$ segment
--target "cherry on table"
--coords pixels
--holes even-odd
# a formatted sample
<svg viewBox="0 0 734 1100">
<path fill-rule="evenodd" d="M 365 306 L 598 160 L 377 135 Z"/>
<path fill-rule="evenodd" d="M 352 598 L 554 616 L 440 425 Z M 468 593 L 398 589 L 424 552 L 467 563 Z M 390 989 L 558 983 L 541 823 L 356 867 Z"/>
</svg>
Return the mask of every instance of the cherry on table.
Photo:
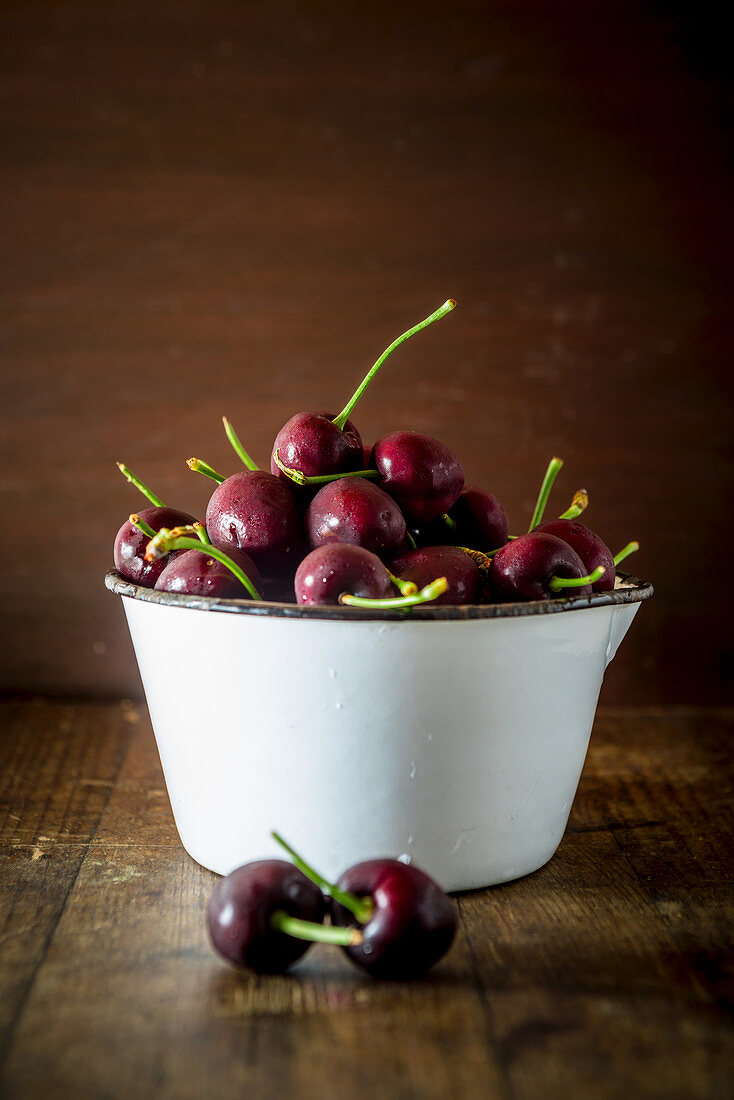
<svg viewBox="0 0 734 1100">
<path fill-rule="evenodd" d="M 454 938 L 457 922 L 453 903 L 436 882 L 420 869 L 396 859 L 383 858 L 364 861 L 352 866 L 334 883 L 329 882 L 312 867 L 276 832 L 272 838 L 289 853 L 295 864 L 329 898 L 332 923 L 338 927 L 353 928 L 357 934 L 353 943 L 343 946 L 352 961 L 376 978 L 392 979 L 420 977 L 446 953 Z"/>
<path fill-rule="evenodd" d="M 407 532 L 405 518 L 396 502 L 378 486 L 362 478 L 348 477 L 325 485 L 316 493 L 307 510 L 305 518 L 306 533 L 310 546 L 314 548 L 333 542 L 351 543 L 378 554 L 394 551 L 403 541 Z"/>
<path fill-rule="evenodd" d="M 554 535 L 533 531 L 509 542 L 495 552 L 490 569 L 490 582 L 495 597 L 503 601 L 524 600 L 540 600 L 558 597 L 567 589 L 572 590 L 575 595 L 590 595 L 592 591 L 591 585 L 603 574 L 603 566 L 589 575 L 576 551 L 564 541 Z"/>
<path fill-rule="evenodd" d="M 371 463 L 381 475 L 380 486 L 396 500 L 408 520 L 420 526 L 448 511 L 457 500 L 464 485 L 464 470 L 456 455 L 440 441 L 414 431 L 395 431 L 379 439 L 372 448 Z"/>
<path fill-rule="evenodd" d="M 239 967 L 248 968 L 260 973 L 282 973 L 300 958 L 319 934 L 326 912 L 326 904 L 321 890 L 290 862 L 271 859 L 252 862 L 237 869 L 217 883 L 207 905 L 207 924 L 212 945 L 225 959 Z M 294 935 L 294 930 L 308 933 L 307 938 Z M 303 930 L 300 921 L 313 927 Z"/>
</svg>

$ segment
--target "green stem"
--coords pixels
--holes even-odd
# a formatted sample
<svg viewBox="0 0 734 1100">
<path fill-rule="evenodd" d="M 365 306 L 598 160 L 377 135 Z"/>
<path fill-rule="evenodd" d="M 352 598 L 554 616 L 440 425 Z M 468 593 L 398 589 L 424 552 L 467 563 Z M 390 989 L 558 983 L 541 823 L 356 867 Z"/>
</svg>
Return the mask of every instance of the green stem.
<svg viewBox="0 0 734 1100">
<path fill-rule="evenodd" d="M 137 514 L 131 514 L 129 517 L 129 522 L 151 540 L 156 534 L 155 530 Z"/>
<path fill-rule="evenodd" d="M 415 540 L 410 531 L 406 531 L 406 540 L 411 548 L 414 550 L 417 549 L 417 544 Z"/>
<path fill-rule="evenodd" d="M 175 529 L 162 528 L 146 547 L 145 561 L 151 561 L 164 556 L 173 550 L 195 549 L 223 563 L 242 584 L 254 600 L 262 600 L 261 596 L 249 578 L 239 566 L 229 558 L 226 553 L 209 545 L 203 551 L 201 540 L 197 537 L 178 536 Z"/>
<path fill-rule="evenodd" d="M 118 461 L 116 464 L 125 478 L 132 484 L 156 507 L 165 507 L 163 501 L 155 494 L 135 475 L 129 469 L 125 464 Z"/>
<path fill-rule="evenodd" d="M 615 567 L 620 564 L 623 560 L 631 554 L 637 551 L 640 547 L 638 541 L 633 541 L 629 543 L 613 557 Z"/>
<path fill-rule="evenodd" d="M 192 471 L 201 473 L 217 483 L 221 484 L 227 479 L 216 471 L 206 463 L 194 457 L 187 459 L 187 464 Z"/>
<path fill-rule="evenodd" d="M 452 530 L 457 530 L 457 522 L 447 513 L 445 513 L 440 516 L 440 519 Z"/>
<path fill-rule="evenodd" d="M 354 915 L 358 922 L 364 924 L 371 918 L 374 909 L 374 904 L 370 898 L 360 898 L 353 894 L 342 890 L 335 884 L 330 882 L 305 861 L 295 849 L 291 847 L 279 833 L 272 831 L 271 836 L 290 856 L 295 866 L 308 878 L 317 885 L 326 896 L 332 898 Z"/>
<path fill-rule="evenodd" d="M 551 460 L 547 468 L 537 500 L 530 525 L 528 529 L 529 533 L 541 522 L 550 493 L 554 483 L 564 462 L 560 458 L 554 457 Z"/>
<path fill-rule="evenodd" d="M 193 526 L 199 539 L 204 545 L 208 546 L 212 545 L 205 527 L 203 523 L 197 522 L 193 524 Z"/>
<path fill-rule="evenodd" d="M 342 946 L 356 946 L 362 942 L 362 933 L 357 929 L 347 927 L 321 924 L 296 918 L 281 910 L 276 910 L 270 916 L 269 922 L 271 926 L 280 932 L 293 937 L 311 942 L 320 942 Z"/>
<path fill-rule="evenodd" d="M 225 415 L 222 419 L 226 435 L 236 454 L 247 468 L 253 471 L 259 470 L 258 466 L 244 449 L 231 423 Z"/>
<path fill-rule="evenodd" d="M 445 315 L 455 307 L 456 303 L 453 299 L 448 299 L 442 306 L 426 318 L 405 332 L 392 342 L 377 360 L 340 414 L 332 422 L 342 431 L 355 406 L 381 366 L 397 347 L 414 335 Z"/>
<path fill-rule="evenodd" d="M 585 489 L 580 489 L 574 494 L 571 504 L 567 510 L 561 514 L 558 518 L 572 520 L 576 518 L 585 511 L 589 504 L 588 494 Z"/>
<path fill-rule="evenodd" d="M 277 449 L 273 454 L 273 460 L 281 471 L 292 481 L 299 486 L 316 485 L 323 485 L 342 478 L 351 477 L 358 477 L 369 479 L 378 480 L 381 476 L 376 469 L 369 469 L 310 476 L 304 475 L 301 471 L 286 466 L 279 457 Z"/>
<path fill-rule="evenodd" d="M 604 566 L 599 566 L 590 574 L 577 578 L 552 577 L 548 585 L 552 591 L 560 591 L 566 588 L 570 588 L 583 587 L 587 585 L 592 585 L 602 577 L 607 572 Z"/>
<path fill-rule="evenodd" d="M 444 593 L 448 588 L 448 583 L 446 577 L 442 577 L 429 584 L 412 596 L 408 596 L 378 599 L 364 598 L 345 593 L 338 598 L 341 605 L 379 609 L 402 609 L 432 601 Z"/>
<path fill-rule="evenodd" d="M 402 596 L 410 596 L 415 595 L 418 591 L 417 585 L 413 582 L 403 580 L 392 573 L 388 569 L 388 573 L 391 581 L 400 592 Z"/>
</svg>

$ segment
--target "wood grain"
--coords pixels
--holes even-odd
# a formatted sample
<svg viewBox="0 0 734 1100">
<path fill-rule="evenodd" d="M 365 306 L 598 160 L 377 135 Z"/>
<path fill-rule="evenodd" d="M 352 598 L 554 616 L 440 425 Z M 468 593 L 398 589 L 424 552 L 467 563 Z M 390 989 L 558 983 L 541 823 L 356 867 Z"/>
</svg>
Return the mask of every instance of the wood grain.
<svg viewBox="0 0 734 1100">
<path fill-rule="evenodd" d="M 461 308 L 402 350 L 357 410 L 366 440 L 402 426 L 434 434 L 459 451 L 470 480 L 499 494 L 519 531 L 529 515 L 543 469 L 552 453 L 565 457 L 557 502 L 584 484 L 591 492 L 589 520 L 616 550 L 635 536 L 643 545 L 634 568 L 655 583 L 658 596 L 642 613 L 604 687 L 607 701 L 726 701 L 732 652 L 724 586 L 712 586 L 710 571 L 725 540 L 732 481 L 730 454 L 732 218 L 726 111 L 730 66 L 722 66 L 712 5 L 540 2 L 385 3 L 194 0 L 100 4 L 92 0 L 7 0 L 0 13 L 0 205 L 0 314 L 2 318 L 2 509 L 17 541 L 0 573 L 0 601 L 11 645 L 4 655 L 0 690 L 116 697 L 141 691 L 119 607 L 101 588 L 115 531 L 140 500 L 113 467 L 123 458 L 166 499 L 202 514 L 208 491 L 183 465 L 195 453 L 228 472 L 235 468 L 219 423 L 230 415 L 249 449 L 263 463 L 281 424 L 299 408 L 340 407 L 384 345 L 451 294 Z"/>
<path fill-rule="evenodd" d="M 3 703 L 0 772 L 0 1091 L 9 1097 L 199 1098 L 203 1095 L 312 1098 L 370 1094 L 393 1098 L 495 1097 L 502 1100 L 591 1096 L 605 1098 L 722 1098 L 729 1095 L 734 1056 L 731 1014 L 734 1002 L 731 776 L 728 747 L 734 711 L 618 708 L 600 711 L 568 832 L 555 858 L 542 870 L 519 882 L 459 896 L 460 933 L 450 953 L 424 982 L 377 984 L 363 978 L 336 950 L 318 946 L 287 977 L 265 978 L 237 973 L 217 961 L 206 940 L 202 911 L 215 878 L 185 855 L 175 831 L 146 714 L 130 704 Z"/>
</svg>

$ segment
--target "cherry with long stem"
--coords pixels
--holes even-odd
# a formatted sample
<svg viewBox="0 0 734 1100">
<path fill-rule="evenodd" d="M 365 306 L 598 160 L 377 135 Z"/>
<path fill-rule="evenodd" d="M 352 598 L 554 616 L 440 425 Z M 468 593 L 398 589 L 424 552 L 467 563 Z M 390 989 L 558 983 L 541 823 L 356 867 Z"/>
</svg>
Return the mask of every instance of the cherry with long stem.
<svg viewBox="0 0 734 1100">
<path fill-rule="evenodd" d="M 598 566 L 593 572 L 583 576 L 575 578 L 569 578 L 557 576 L 553 576 L 549 582 L 550 589 L 556 592 L 560 592 L 564 589 L 581 588 L 596 583 L 606 573 L 606 569 L 602 566 Z"/>
<path fill-rule="evenodd" d="M 118 461 L 116 464 L 126 480 L 132 484 L 156 507 L 165 507 L 164 502 L 124 464 Z"/>
<path fill-rule="evenodd" d="M 222 419 L 226 436 L 236 454 L 247 468 L 253 471 L 259 470 L 259 467 L 245 450 L 240 441 L 231 423 L 225 415 Z"/>
<path fill-rule="evenodd" d="M 639 550 L 640 546 L 637 541 L 632 541 L 616 554 L 613 559 L 615 567 L 618 565 L 631 554 Z"/>
<path fill-rule="evenodd" d="M 205 462 L 195 457 L 187 459 L 187 465 L 192 471 L 200 473 L 219 484 L 221 484 L 226 480 L 225 476 L 220 474 Z"/>
<path fill-rule="evenodd" d="M 409 329 L 392 342 L 376 361 L 342 411 L 333 420 L 334 425 L 342 430 L 356 405 L 386 359 L 391 355 L 394 350 L 411 337 L 441 318 L 455 308 L 456 302 L 452 299 L 448 299 L 444 304 L 423 320 Z"/>
<path fill-rule="evenodd" d="M 279 469 L 293 482 L 299 486 L 322 485 L 347 477 L 359 477 L 371 480 L 379 480 L 381 475 L 376 469 L 352 470 L 329 474 L 308 476 L 303 474 L 300 470 L 285 465 L 280 458 L 278 450 L 273 452 L 273 460 Z"/>
<path fill-rule="evenodd" d="M 404 595 L 399 597 L 376 599 L 361 597 L 345 593 L 339 597 L 339 603 L 343 605 L 372 609 L 402 609 L 433 601 L 443 594 L 448 588 L 448 580 L 444 577 L 440 577 L 412 595 Z"/>
<path fill-rule="evenodd" d="M 151 539 L 155 537 L 157 532 L 144 520 L 137 514 L 134 513 L 129 516 L 129 522 L 138 530 L 148 538 Z"/>
<path fill-rule="evenodd" d="M 540 490 L 528 531 L 532 531 L 541 521 L 554 483 L 563 465 L 563 460 L 554 456 L 548 465 Z"/>
<path fill-rule="evenodd" d="M 282 910 L 277 910 L 269 916 L 269 925 L 275 930 L 298 939 L 310 942 L 320 942 L 340 946 L 357 946 L 362 942 L 363 936 L 359 929 L 349 928 L 344 926 L 330 925 L 325 925 L 291 916 Z"/>
<path fill-rule="evenodd" d="M 304 860 L 302 856 L 278 833 L 274 831 L 271 834 L 272 839 L 289 854 L 295 866 L 308 878 L 319 887 L 324 895 L 333 899 L 354 915 L 359 923 L 364 924 L 370 919 L 374 911 L 374 904 L 371 898 L 365 897 L 361 898 L 340 889 L 336 884 L 329 881 Z"/>
<path fill-rule="evenodd" d="M 146 549 L 145 560 L 152 561 L 164 556 L 174 550 L 187 550 L 192 549 L 204 552 L 202 548 L 202 541 L 196 533 L 196 537 L 191 537 L 187 534 L 181 535 L 181 531 L 196 530 L 193 528 L 183 527 L 170 529 L 162 528 L 149 543 Z M 253 600 L 262 600 L 262 597 L 249 578 L 229 557 L 226 553 L 207 544 L 205 551 L 209 557 L 215 558 L 228 568 L 246 589 Z"/>
</svg>

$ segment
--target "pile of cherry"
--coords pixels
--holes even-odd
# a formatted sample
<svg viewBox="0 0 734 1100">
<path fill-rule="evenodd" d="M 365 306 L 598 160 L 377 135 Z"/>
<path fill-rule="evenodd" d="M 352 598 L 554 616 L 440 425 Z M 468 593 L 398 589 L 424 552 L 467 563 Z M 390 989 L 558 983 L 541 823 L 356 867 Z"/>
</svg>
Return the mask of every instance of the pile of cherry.
<svg viewBox="0 0 734 1100">
<path fill-rule="evenodd" d="M 228 419 L 223 417 L 226 434 L 244 468 L 226 478 L 196 457 L 188 460 L 189 467 L 216 482 L 203 524 L 187 513 L 168 507 L 122 463 L 120 469 L 153 505 L 131 516 L 116 534 L 114 564 L 121 575 L 139 585 L 163 591 L 223 598 L 265 599 L 306 605 L 341 604 L 379 608 L 405 608 L 427 602 L 450 605 L 557 598 L 567 592 L 582 595 L 614 589 L 616 565 L 639 547 L 634 541 L 614 556 L 599 536 L 577 520 L 589 501 L 582 489 L 559 518 L 541 522 L 561 461 L 554 457 L 547 468 L 527 534 L 510 536 L 506 512 L 494 494 L 464 484 L 464 470 L 457 456 L 438 440 L 413 431 L 393 431 L 366 448 L 349 415 L 383 363 L 398 346 L 454 308 L 452 299 L 400 336 L 380 356 L 341 413 L 298 413 L 285 424 L 274 441 L 270 471 L 260 470 L 243 447 Z"/>
<path fill-rule="evenodd" d="M 403 979 L 420 977 L 448 951 L 456 932 L 456 914 L 451 900 L 429 876 L 417 868 L 393 859 L 374 859 L 351 866 L 335 883 L 330 883 L 304 861 L 276 832 L 271 836 L 288 852 L 294 863 L 269 858 L 248 863 L 219 881 L 210 898 L 207 911 L 208 929 L 213 946 L 229 963 L 261 973 L 282 973 L 306 952 L 313 941 L 340 945 L 352 961 L 375 978 Z M 328 912 L 331 924 L 323 924 Z"/>
</svg>

